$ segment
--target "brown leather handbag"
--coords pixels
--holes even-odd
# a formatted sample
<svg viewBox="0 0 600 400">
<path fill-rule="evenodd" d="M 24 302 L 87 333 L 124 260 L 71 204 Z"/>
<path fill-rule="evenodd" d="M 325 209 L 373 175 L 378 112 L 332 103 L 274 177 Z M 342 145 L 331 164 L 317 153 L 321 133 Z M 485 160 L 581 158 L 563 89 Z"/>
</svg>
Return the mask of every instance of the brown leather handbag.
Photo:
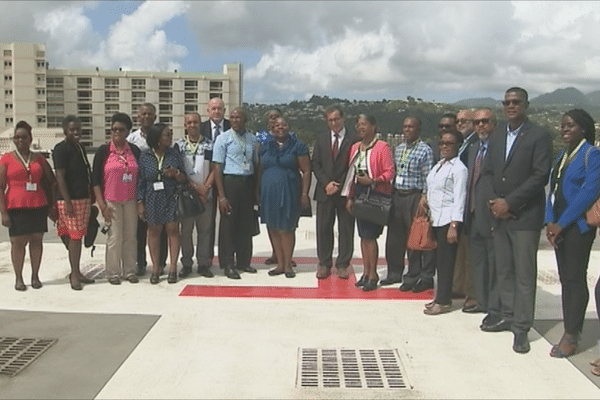
<svg viewBox="0 0 600 400">
<path fill-rule="evenodd" d="M 425 251 L 437 249 L 437 243 L 434 237 L 431 221 L 427 217 L 419 216 L 415 216 L 411 225 L 408 238 L 407 246 L 408 250 L 417 251 Z"/>
</svg>

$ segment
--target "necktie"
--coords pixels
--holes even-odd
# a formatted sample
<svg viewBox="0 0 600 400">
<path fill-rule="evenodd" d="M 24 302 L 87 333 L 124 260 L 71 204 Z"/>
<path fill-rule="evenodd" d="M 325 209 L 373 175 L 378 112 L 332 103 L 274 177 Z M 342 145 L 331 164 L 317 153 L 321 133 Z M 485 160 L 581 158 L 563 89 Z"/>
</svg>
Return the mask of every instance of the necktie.
<svg viewBox="0 0 600 400">
<path fill-rule="evenodd" d="M 482 163 L 485 156 L 486 150 L 486 145 L 481 145 L 475 160 L 475 163 L 473 172 L 473 176 L 470 189 L 469 204 L 470 204 L 469 209 L 472 212 L 474 212 L 475 205 L 473 199 L 474 193 L 474 187 L 480 175 L 482 167 Z"/>
<path fill-rule="evenodd" d="M 338 133 L 334 133 L 334 138 L 335 136 L 334 142 L 332 148 L 332 157 L 333 161 L 335 161 L 338 155 L 339 149 L 339 135 Z"/>
<path fill-rule="evenodd" d="M 217 138 L 217 137 L 220 133 L 220 125 L 215 125 L 215 131 L 214 135 L 213 140 Z"/>
</svg>

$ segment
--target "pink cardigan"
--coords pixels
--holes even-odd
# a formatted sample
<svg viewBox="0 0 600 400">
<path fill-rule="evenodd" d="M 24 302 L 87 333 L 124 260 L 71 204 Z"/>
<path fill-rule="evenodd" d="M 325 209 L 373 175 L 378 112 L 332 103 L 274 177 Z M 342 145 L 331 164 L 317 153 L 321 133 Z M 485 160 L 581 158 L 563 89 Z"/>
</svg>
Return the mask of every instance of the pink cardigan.
<svg viewBox="0 0 600 400">
<path fill-rule="evenodd" d="M 378 180 L 374 190 L 379 193 L 390 195 L 392 194 L 392 181 L 395 175 L 395 164 L 390 150 L 386 142 L 378 139 L 373 146 L 367 150 L 368 163 L 367 168 L 369 178 Z M 360 141 L 354 143 L 350 151 L 349 164 L 349 169 L 341 195 L 344 196 L 354 197 L 355 171 L 354 162 L 359 152 Z"/>
</svg>

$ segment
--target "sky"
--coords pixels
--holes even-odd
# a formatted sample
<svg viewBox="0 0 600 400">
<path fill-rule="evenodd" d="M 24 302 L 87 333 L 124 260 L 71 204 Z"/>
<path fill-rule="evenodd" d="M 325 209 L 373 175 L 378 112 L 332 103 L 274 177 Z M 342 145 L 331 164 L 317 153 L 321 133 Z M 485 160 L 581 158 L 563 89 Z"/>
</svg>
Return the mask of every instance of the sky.
<svg viewBox="0 0 600 400">
<path fill-rule="evenodd" d="M 600 2 L 514 1 L 204 1 L 2 1 L 0 5 L 0 41 L 45 43 L 50 68 L 87 68 L 203 72 L 221 72 L 224 64 L 241 62 L 244 70 L 244 103 L 285 103 L 295 100 L 305 100 L 315 95 L 361 100 L 402 99 L 411 96 L 429 101 L 450 102 L 468 98 L 489 97 L 500 99 L 504 91 L 511 86 L 522 86 L 530 92 L 530 97 L 572 86 L 586 93 L 600 89 Z"/>
</svg>

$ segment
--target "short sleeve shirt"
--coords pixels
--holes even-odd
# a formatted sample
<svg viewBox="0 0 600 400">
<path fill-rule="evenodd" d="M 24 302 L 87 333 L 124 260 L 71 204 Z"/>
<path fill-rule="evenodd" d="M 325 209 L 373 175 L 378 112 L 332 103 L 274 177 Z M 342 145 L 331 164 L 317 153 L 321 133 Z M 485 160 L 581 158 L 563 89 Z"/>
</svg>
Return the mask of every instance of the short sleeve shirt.
<svg viewBox="0 0 600 400">
<path fill-rule="evenodd" d="M 55 146 L 52 153 L 55 170 L 61 169 L 65 169 L 65 179 L 69 195 L 71 199 L 84 199 L 90 197 L 90 190 L 91 178 L 90 173 L 91 169 L 85 152 L 85 148 L 80 144 L 76 145 L 66 140 L 64 140 Z M 64 200 L 59 191 L 58 196 L 58 200 Z"/>
<path fill-rule="evenodd" d="M 230 129 L 217 137 L 213 149 L 213 157 L 212 161 L 215 163 L 223 164 L 223 174 L 236 175 L 252 175 L 254 172 L 254 165 L 257 161 L 258 153 L 257 155 L 258 140 L 255 135 L 248 132 L 242 135 L 237 133 L 232 129 Z"/>
<path fill-rule="evenodd" d="M 34 208 L 38 208 L 46 205 L 47 201 L 45 193 L 41 184 L 44 166 L 47 162 L 43 156 L 38 156 L 34 161 L 30 162 L 29 173 L 25 167 L 11 152 L 4 154 L 0 159 L 0 163 L 6 168 L 6 183 L 7 187 L 5 196 L 7 209 Z M 29 191 L 25 189 L 28 182 L 36 183 L 36 191 Z"/>
</svg>

